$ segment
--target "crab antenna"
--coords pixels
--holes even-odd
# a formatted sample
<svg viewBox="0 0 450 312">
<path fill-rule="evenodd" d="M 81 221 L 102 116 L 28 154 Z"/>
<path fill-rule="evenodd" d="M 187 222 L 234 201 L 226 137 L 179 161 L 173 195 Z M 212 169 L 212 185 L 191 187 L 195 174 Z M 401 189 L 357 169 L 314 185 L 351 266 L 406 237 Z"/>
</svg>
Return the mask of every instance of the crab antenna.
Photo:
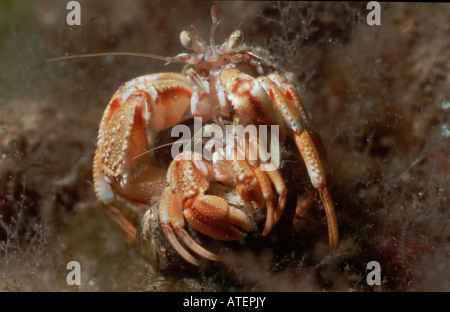
<svg viewBox="0 0 450 312">
<path fill-rule="evenodd" d="M 198 53 L 203 53 L 206 49 L 207 45 L 205 41 L 198 33 L 194 25 L 191 25 L 191 33 L 193 37 L 193 39 L 195 39 L 200 50 L 196 51 L 196 49 L 193 50 L 197 52 Z"/>
<path fill-rule="evenodd" d="M 82 58 L 96 57 L 105 56 L 133 56 L 149 58 L 156 59 L 164 61 L 166 61 L 166 65 L 167 64 L 174 61 L 177 62 L 171 57 L 167 57 L 156 55 L 143 53 L 127 52 L 106 52 L 102 53 L 96 53 L 88 54 L 76 55 L 59 57 L 48 59 L 46 61 L 47 63 L 64 60 L 68 60 Z"/>
<path fill-rule="evenodd" d="M 213 5 L 215 6 L 212 6 L 211 11 L 212 24 L 210 34 L 210 45 L 213 52 L 215 55 L 215 42 L 214 37 L 216 26 L 221 22 L 217 20 L 217 5 Z"/>
</svg>

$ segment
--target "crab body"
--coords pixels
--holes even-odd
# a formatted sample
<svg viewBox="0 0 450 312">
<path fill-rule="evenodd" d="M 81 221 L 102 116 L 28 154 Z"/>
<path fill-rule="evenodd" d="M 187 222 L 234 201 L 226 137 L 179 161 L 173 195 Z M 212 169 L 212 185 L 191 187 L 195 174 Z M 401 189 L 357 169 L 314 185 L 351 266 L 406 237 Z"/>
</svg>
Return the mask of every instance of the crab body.
<svg viewBox="0 0 450 312">
<path fill-rule="evenodd" d="M 97 198 L 106 205 L 118 197 L 137 203 L 147 204 L 153 200 L 159 201 L 160 224 L 171 245 L 185 260 L 194 265 L 200 265 L 200 261 L 189 252 L 210 260 L 219 260 L 218 256 L 204 248 L 191 237 L 185 226 L 185 220 L 196 230 L 217 240 L 240 240 L 253 228 L 248 214 L 230 204 L 223 198 L 205 193 L 212 181 L 222 182 L 235 188 L 248 212 L 265 208 L 267 215 L 263 235 L 267 235 L 279 220 L 286 204 L 287 189 L 278 168 L 262 172 L 258 165 L 262 163 L 268 165 L 260 156 L 252 160 L 248 159 L 249 150 L 258 146 L 259 141 L 246 141 L 243 149 L 228 143 L 223 150 L 215 152 L 215 156 L 243 156 L 209 162 L 198 155 L 186 152 L 175 157 L 167 170 L 151 165 L 148 153 L 158 133 L 194 117 L 201 117 L 204 122 L 231 118 L 244 125 L 278 125 L 281 141 L 291 135 L 305 163 L 312 185 L 320 194 L 327 216 L 329 231 L 330 248 L 336 248 L 338 244 L 338 232 L 335 210 L 327 185 L 318 146 L 322 144 L 293 85 L 278 73 L 265 74 L 272 66 L 242 43 L 244 35 L 238 30 L 234 31 L 226 42 L 218 47 L 214 43 L 214 30 L 218 23 L 213 6 L 210 46 L 201 38 L 192 25 L 190 32 L 183 31 L 180 37 L 183 47 L 193 50 L 191 54 L 180 54 L 166 61 L 171 62 L 183 62 L 188 64 L 183 73 L 161 73 L 142 76 L 125 83 L 112 97 L 101 120 L 94 162 L 94 179 Z M 245 66 L 261 77 L 255 77 L 239 70 Z"/>
</svg>

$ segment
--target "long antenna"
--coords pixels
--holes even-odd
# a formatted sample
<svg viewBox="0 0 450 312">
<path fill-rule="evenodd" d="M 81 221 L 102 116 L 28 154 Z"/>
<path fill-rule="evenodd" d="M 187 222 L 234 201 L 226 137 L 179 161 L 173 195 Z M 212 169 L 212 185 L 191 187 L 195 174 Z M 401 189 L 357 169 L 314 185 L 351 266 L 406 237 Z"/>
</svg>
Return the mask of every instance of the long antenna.
<svg viewBox="0 0 450 312">
<path fill-rule="evenodd" d="M 214 38 L 216 26 L 221 22 L 217 20 L 217 5 L 213 5 L 215 6 L 212 6 L 211 11 L 212 24 L 210 32 L 210 45 L 213 52 L 215 55 L 215 40 Z"/>
<path fill-rule="evenodd" d="M 166 61 L 166 65 L 167 64 L 171 62 L 175 60 L 174 59 L 170 57 L 166 57 L 157 55 L 142 53 L 130 52 L 105 52 L 103 53 L 95 53 L 78 55 L 66 56 L 59 57 L 48 59 L 45 61 L 49 63 L 52 62 L 67 60 L 93 57 L 112 56 L 133 56 L 149 58 L 156 59 L 164 61 Z"/>
</svg>

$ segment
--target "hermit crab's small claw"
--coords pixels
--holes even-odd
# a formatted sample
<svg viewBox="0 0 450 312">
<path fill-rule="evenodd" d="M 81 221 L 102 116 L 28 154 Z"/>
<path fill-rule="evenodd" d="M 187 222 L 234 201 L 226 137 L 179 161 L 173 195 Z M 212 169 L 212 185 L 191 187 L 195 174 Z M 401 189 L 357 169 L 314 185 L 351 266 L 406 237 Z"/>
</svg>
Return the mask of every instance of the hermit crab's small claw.
<svg viewBox="0 0 450 312">
<path fill-rule="evenodd" d="M 162 194 L 159 206 L 160 206 L 160 219 L 161 227 L 165 235 L 172 246 L 178 253 L 183 258 L 188 262 L 196 266 L 200 266 L 201 262 L 190 253 L 180 242 L 177 237 L 178 236 L 184 244 L 197 254 L 206 259 L 213 261 L 218 261 L 219 257 L 215 254 L 207 250 L 200 245 L 188 234 L 184 228 L 185 222 L 179 206 L 180 204 L 172 193 L 170 187 L 167 187 Z"/>
<path fill-rule="evenodd" d="M 252 229 L 252 223 L 247 215 L 236 207 L 229 205 L 227 201 L 221 197 L 205 194 L 209 186 L 209 182 L 215 178 L 215 172 L 212 166 L 205 161 L 198 153 L 184 152 L 175 157 L 167 172 L 167 185 L 160 199 L 160 222 L 166 236 L 173 247 L 185 260 L 194 265 L 200 265 L 199 260 L 192 256 L 188 250 L 190 250 L 203 258 L 214 261 L 219 259 L 217 255 L 204 248 L 192 238 L 185 227 L 186 222 L 199 232 L 213 238 L 226 241 L 243 239 L 246 235 L 241 229 L 248 231 Z"/>
</svg>

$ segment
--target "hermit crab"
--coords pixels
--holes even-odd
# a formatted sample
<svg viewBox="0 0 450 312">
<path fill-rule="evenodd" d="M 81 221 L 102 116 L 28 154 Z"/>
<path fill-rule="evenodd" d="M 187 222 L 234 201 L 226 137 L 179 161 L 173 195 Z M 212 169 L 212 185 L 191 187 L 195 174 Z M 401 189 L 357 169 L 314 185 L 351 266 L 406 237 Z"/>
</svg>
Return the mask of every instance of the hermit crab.
<svg viewBox="0 0 450 312">
<path fill-rule="evenodd" d="M 215 28 L 219 24 L 215 7 L 211 9 L 212 23 L 209 45 L 198 33 L 194 26 L 180 34 L 181 45 L 193 52 L 180 54 L 173 57 L 156 57 L 169 62 L 181 62 L 187 64 L 182 73 L 157 73 L 138 77 L 122 85 L 112 97 L 101 119 L 93 167 L 95 190 L 98 200 L 107 205 L 117 198 L 144 205 L 157 197 L 160 225 L 166 237 L 176 252 L 189 263 L 199 266 L 202 258 L 214 261 L 220 260 L 218 255 L 205 248 L 193 238 L 189 231 L 197 231 L 216 240 L 240 240 L 252 229 L 251 214 L 254 210 L 266 209 L 266 219 L 262 234 L 266 236 L 280 219 L 286 205 L 287 190 L 284 179 L 276 166 L 271 165 L 258 153 L 255 159 L 249 159 L 249 150 L 262 143 L 257 140 L 245 140 L 241 145 L 226 144 L 225 148 L 215 152 L 214 160 L 207 160 L 194 152 L 186 151 L 174 157 L 167 170 L 152 164 L 147 152 L 154 147 L 155 138 L 160 132 L 193 118 L 200 116 L 205 123 L 214 121 L 220 124 L 224 119 L 243 125 L 275 125 L 279 127 L 279 137 L 282 142 L 289 136 L 293 139 L 304 162 L 312 185 L 318 191 L 327 216 L 330 248 L 337 248 L 339 241 L 337 219 L 333 202 L 329 191 L 321 157 L 317 145 L 322 144 L 320 136 L 314 129 L 295 87 L 284 77 L 273 70 L 273 66 L 243 42 L 243 33 L 236 29 L 222 45 L 216 45 L 214 39 Z M 212 182 L 222 182 L 235 189 L 244 204 L 244 209 L 239 209 L 222 197 L 207 192 Z M 136 229 L 119 215 L 115 214 L 129 232 L 135 235 Z M 227 158 L 218 160 L 220 153 Z M 266 170 L 262 170 L 260 165 L 267 165 Z"/>
</svg>

